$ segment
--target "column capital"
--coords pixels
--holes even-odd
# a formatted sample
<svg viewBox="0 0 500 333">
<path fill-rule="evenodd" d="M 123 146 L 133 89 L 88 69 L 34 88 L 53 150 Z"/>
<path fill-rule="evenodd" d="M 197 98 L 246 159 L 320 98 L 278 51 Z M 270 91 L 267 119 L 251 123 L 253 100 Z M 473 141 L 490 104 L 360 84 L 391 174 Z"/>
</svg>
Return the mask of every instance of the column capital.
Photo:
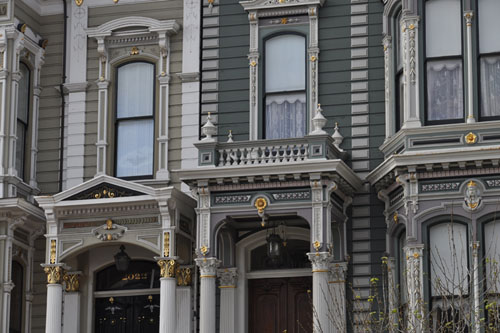
<svg viewBox="0 0 500 333">
<path fill-rule="evenodd" d="M 178 267 L 176 270 L 177 285 L 180 286 L 190 286 L 192 282 L 192 267 L 190 266 L 184 266 L 182 267 Z"/>
<path fill-rule="evenodd" d="M 164 257 L 166 258 L 158 258 L 160 259 L 156 262 L 160 267 L 160 276 L 163 278 L 175 278 L 175 276 L 176 270 L 178 266 L 178 262 L 174 259 L 172 258 L 168 258 Z"/>
<path fill-rule="evenodd" d="M 66 272 L 63 277 L 63 279 L 65 282 L 65 291 L 68 292 L 79 292 L 80 284 L 80 278 L 82 274 L 82 272 L 78 271 L 74 272 Z"/>
<path fill-rule="evenodd" d="M 237 284 L 238 275 L 238 271 L 237 268 L 233 267 L 234 268 L 226 268 L 218 269 L 217 271 L 217 275 L 219 279 L 219 288 L 235 288 Z"/>
<path fill-rule="evenodd" d="M 201 278 L 215 278 L 217 273 L 217 268 L 218 268 L 220 264 L 220 260 L 216 259 L 218 258 L 210 257 L 212 258 L 199 258 L 195 259 L 195 261 L 199 268 L 200 268 Z"/>
<path fill-rule="evenodd" d="M 312 264 L 312 269 L 313 273 L 318 272 L 329 272 L 329 266 L 334 258 L 330 252 L 310 252 L 312 253 L 307 253 L 308 257 Z"/>
<path fill-rule="evenodd" d="M 64 272 L 64 269 L 62 264 L 43 264 L 44 271 L 47 275 L 47 283 L 50 284 L 62 284 Z"/>
<path fill-rule="evenodd" d="M 15 284 L 11 282 L 6 282 L 2 284 L 2 286 L 3 292 L 10 293 L 15 286 Z"/>
<path fill-rule="evenodd" d="M 347 271 L 347 262 L 337 262 L 333 263 L 330 263 L 329 268 L 329 283 L 345 283 L 345 279 Z"/>
</svg>

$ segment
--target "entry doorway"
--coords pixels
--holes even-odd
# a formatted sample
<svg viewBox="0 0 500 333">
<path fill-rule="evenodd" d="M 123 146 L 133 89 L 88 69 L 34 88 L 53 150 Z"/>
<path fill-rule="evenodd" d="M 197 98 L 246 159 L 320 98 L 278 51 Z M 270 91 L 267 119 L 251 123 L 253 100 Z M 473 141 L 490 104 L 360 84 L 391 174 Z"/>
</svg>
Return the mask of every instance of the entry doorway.
<svg viewBox="0 0 500 333">
<path fill-rule="evenodd" d="M 249 333 L 308 333 L 312 332 L 313 315 L 312 306 L 312 295 L 310 292 L 312 288 L 312 277 L 291 277 L 287 278 L 253 279 L 248 280 L 249 310 Z"/>
</svg>

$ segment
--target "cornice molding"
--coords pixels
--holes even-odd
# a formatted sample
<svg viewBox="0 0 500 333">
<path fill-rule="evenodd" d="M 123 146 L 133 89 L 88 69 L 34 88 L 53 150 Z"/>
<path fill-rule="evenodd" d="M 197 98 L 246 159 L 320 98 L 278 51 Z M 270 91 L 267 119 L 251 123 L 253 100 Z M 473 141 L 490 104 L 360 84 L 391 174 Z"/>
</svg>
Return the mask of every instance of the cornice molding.
<svg viewBox="0 0 500 333">
<path fill-rule="evenodd" d="M 252 0 L 248 1 L 240 1 L 240 3 L 246 11 L 261 10 L 271 9 L 286 8 L 301 6 L 318 6 L 316 5 L 322 6 L 325 0 Z"/>
<path fill-rule="evenodd" d="M 147 27 L 150 32 L 165 32 L 170 35 L 178 32 L 181 28 L 179 24 L 174 20 L 157 20 L 152 18 L 135 16 L 129 16 L 116 19 L 105 23 L 97 27 L 87 29 L 87 33 L 89 37 L 95 37 L 93 38 L 111 36 L 114 30 L 130 27 Z"/>
</svg>

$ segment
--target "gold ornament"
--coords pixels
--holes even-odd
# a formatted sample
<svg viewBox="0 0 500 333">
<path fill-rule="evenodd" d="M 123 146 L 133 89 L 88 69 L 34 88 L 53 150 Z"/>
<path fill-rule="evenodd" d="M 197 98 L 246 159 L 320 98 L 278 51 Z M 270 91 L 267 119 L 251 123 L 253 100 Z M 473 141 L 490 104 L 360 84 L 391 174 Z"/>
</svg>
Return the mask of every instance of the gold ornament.
<svg viewBox="0 0 500 333">
<path fill-rule="evenodd" d="M 63 269 L 59 266 L 45 266 L 44 271 L 47 275 L 47 283 L 50 284 L 61 284 L 62 280 L 63 273 Z"/>
<path fill-rule="evenodd" d="M 56 240 L 52 239 L 54 240 L 51 240 L 50 257 L 50 264 L 55 264 L 56 262 Z"/>
<path fill-rule="evenodd" d="M 63 278 L 66 284 L 65 292 L 78 292 L 79 290 L 80 285 L 79 282 L 79 274 L 70 273 L 68 274 L 69 273 L 65 274 Z"/>
<path fill-rule="evenodd" d="M 177 285 L 180 286 L 190 286 L 192 277 L 191 276 L 191 269 L 188 267 L 178 267 L 176 271 Z"/>
<path fill-rule="evenodd" d="M 133 47 L 132 48 L 130 52 L 130 55 L 138 55 L 139 53 L 139 49 L 135 46 Z"/>
<path fill-rule="evenodd" d="M 257 209 L 259 214 L 262 214 L 267 206 L 267 201 L 265 198 L 261 197 L 259 198 L 257 198 L 254 205 Z"/>
<path fill-rule="evenodd" d="M 317 252 L 321 246 L 321 243 L 319 241 L 315 241 L 313 244 L 313 248 L 314 247 Z"/>
<path fill-rule="evenodd" d="M 465 142 L 468 144 L 475 144 L 477 141 L 477 137 L 474 133 L 470 132 L 466 135 L 465 136 Z"/>
<path fill-rule="evenodd" d="M 169 254 L 170 234 L 171 233 L 167 232 L 165 233 L 164 234 L 164 257 L 169 257 Z"/>
<path fill-rule="evenodd" d="M 75 0 L 75 2 L 77 6 L 81 6 L 83 4 L 83 0 Z"/>
<path fill-rule="evenodd" d="M 208 247 L 205 245 L 203 245 L 200 249 L 201 253 L 205 256 L 208 252 Z"/>
</svg>

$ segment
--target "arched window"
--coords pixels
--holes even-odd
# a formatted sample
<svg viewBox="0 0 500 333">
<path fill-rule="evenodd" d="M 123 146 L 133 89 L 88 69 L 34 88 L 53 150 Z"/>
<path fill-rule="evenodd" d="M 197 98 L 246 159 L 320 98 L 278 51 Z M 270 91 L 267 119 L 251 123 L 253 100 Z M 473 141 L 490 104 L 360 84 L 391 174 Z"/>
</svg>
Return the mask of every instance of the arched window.
<svg viewBox="0 0 500 333">
<path fill-rule="evenodd" d="M 19 65 L 19 69 L 21 76 L 18 85 L 17 114 L 17 131 L 16 154 L 16 168 L 18 177 L 25 180 L 25 164 L 27 152 L 26 146 L 27 144 L 27 136 L 29 119 L 30 97 L 30 70 L 27 65 L 21 62 Z"/>
<path fill-rule="evenodd" d="M 467 225 L 450 222 L 435 225 L 430 228 L 429 242 L 430 254 L 431 297 L 443 297 L 457 295 L 464 295 L 468 294 L 468 266 Z"/>
<path fill-rule="evenodd" d="M 265 43 L 265 86 L 264 90 L 265 110 L 265 132 L 264 134 L 266 139 L 275 139 L 295 137 L 301 137 L 306 135 L 307 114 L 306 107 L 306 37 L 295 34 L 285 34 L 269 38 Z"/>
<path fill-rule="evenodd" d="M 446 123 L 463 121 L 464 117 L 462 40 L 462 13 L 460 0 L 426 0 L 425 5 L 425 45 L 426 67 L 426 94 L 427 98 L 426 113 L 426 122 L 431 123 Z"/>
<path fill-rule="evenodd" d="M 12 270 L 11 277 L 14 287 L 11 293 L 10 316 L 9 333 L 21 333 L 23 324 L 23 310 L 24 290 L 23 286 L 24 282 L 24 268 L 20 263 L 16 261 L 12 261 Z"/>
<path fill-rule="evenodd" d="M 148 178 L 153 176 L 154 136 L 154 113 L 155 65 L 145 62 L 131 62 L 117 68 L 116 119 L 116 146 L 115 173 L 117 177 L 128 178 Z"/>
<path fill-rule="evenodd" d="M 500 40 L 497 29 L 493 28 L 497 26 L 498 16 L 500 12 L 500 1 L 496 0 L 478 0 L 479 45 L 480 61 L 480 90 L 481 94 L 480 105 L 481 106 L 480 117 L 490 119 L 494 117 L 500 117 Z"/>
</svg>

